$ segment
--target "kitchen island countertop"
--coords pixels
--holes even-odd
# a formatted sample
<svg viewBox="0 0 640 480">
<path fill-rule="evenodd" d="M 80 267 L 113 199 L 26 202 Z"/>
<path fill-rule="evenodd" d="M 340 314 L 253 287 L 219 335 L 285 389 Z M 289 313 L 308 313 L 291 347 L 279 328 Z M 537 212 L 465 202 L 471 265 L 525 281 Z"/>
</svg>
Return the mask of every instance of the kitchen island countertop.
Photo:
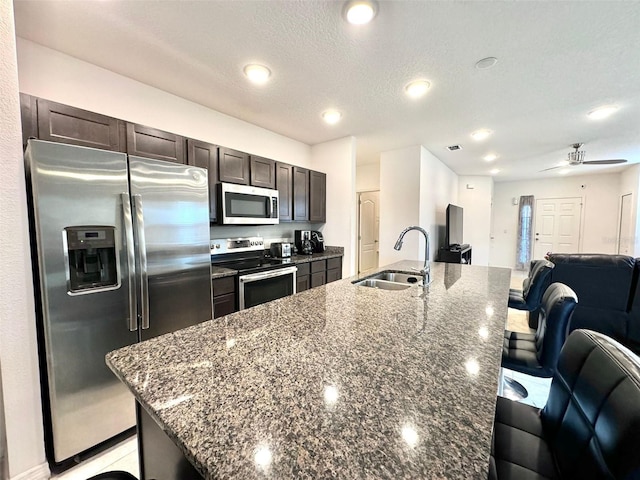
<svg viewBox="0 0 640 480">
<path fill-rule="evenodd" d="M 341 280 L 112 352 L 107 355 L 107 363 L 132 392 L 137 400 L 205 479 L 296 478 L 400 479 L 429 478 L 486 478 L 507 307 L 510 269 L 435 263 L 432 267 L 433 283 L 427 288 L 415 286 L 402 291 L 388 291 L 352 285 L 353 278 Z M 420 262 L 403 261 L 385 268 L 399 270 L 422 267 Z"/>
</svg>

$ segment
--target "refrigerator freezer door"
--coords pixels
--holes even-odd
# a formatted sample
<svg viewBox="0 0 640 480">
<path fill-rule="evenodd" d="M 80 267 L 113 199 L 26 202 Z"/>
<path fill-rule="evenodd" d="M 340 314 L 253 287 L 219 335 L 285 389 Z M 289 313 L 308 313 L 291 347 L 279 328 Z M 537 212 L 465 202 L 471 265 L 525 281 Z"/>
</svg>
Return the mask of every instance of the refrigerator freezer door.
<svg viewBox="0 0 640 480">
<path fill-rule="evenodd" d="M 27 171 L 30 177 L 32 226 L 36 244 L 40 295 L 38 321 L 43 392 L 50 409 L 44 414 L 48 423 L 46 443 L 49 459 L 58 463 L 94 446 L 135 425 L 134 401 L 127 389 L 106 366 L 104 358 L 107 352 L 136 342 L 138 333 L 129 331 L 129 325 L 136 320 L 130 318 L 128 253 L 122 201 L 128 191 L 126 155 L 64 144 L 30 140 L 26 155 Z M 83 277 L 82 289 L 74 291 L 67 281 L 71 272 Z M 94 288 L 91 284 L 92 278 L 96 279 Z"/>
<path fill-rule="evenodd" d="M 212 319 L 211 277 L 208 184 L 206 169 L 132 156 L 129 156 L 131 191 L 134 200 L 134 231 L 136 239 L 138 280 L 141 294 L 139 305 L 148 305 L 148 329 L 143 317 L 139 336 L 143 340 Z M 146 250 L 146 265 L 141 265 L 140 248 Z"/>
</svg>

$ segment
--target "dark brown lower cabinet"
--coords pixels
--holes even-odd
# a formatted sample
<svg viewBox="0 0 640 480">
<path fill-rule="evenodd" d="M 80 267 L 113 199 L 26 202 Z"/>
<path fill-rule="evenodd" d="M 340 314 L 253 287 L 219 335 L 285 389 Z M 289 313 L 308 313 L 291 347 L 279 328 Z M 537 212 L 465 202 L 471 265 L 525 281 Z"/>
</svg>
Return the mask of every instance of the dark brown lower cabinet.
<svg viewBox="0 0 640 480">
<path fill-rule="evenodd" d="M 326 260 L 317 260 L 312 262 L 311 263 L 311 286 L 312 288 L 326 284 Z"/>
<path fill-rule="evenodd" d="M 298 270 L 296 277 L 296 292 L 300 292 L 311 288 L 310 283 L 310 263 L 302 263 L 297 265 Z"/>
<path fill-rule="evenodd" d="M 336 257 L 325 260 L 317 260 L 310 262 L 301 263 L 297 264 L 298 269 L 296 291 L 300 292 L 308 289 L 313 288 L 338 280 L 342 278 L 342 257 Z"/>
<path fill-rule="evenodd" d="M 327 260 L 327 268 L 326 283 L 329 283 L 338 280 L 342 278 L 342 257 L 336 258 L 331 258 Z"/>
<path fill-rule="evenodd" d="M 212 281 L 213 297 L 213 304 L 214 318 L 218 318 L 225 315 L 238 311 L 236 300 L 236 277 L 234 276 L 215 279 Z"/>
<path fill-rule="evenodd" d="M 136 413 L 138 429 L 138 443 L 140 466 L 141 480 L 203 480 L 203 478 L 186 458 L 182 452 L 144 409 L 136 401 Z"/>
<path fill-rule="evenodd" d="M 326 284 L 326 271 L 321 272 L 313 273 L 311 275 L 311 288 L 314 288 Z"/>
</svg>

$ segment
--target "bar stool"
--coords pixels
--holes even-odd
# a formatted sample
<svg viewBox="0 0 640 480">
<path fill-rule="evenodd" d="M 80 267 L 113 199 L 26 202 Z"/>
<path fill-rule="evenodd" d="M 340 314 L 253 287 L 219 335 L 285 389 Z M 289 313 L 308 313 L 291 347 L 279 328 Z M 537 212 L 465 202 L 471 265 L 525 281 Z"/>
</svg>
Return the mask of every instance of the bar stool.
<svg viewBox="0 0 640 480">
<path fill-rule="evenodd" d="M 546 290 L 542 299 L 538 327 L 534 334 L 521 333 L 505 330 L 502 357 L 502 367 L 514 371 L 537 377 L 548 378 L 552 377 L 556 371 L 558 358 L 562 347 L 567 337 L 570 319 L 578 301 L 576 294 L 571 288 L 561 283 L 553 283 Z M 510 379 L 504 378 L 506 385 L 513 389 L 517 397 L 525 398 L 529 394 L 522 385 Z M 500 389 L 502 394 L 504 386 L 501 381 Z"/>
<path fill-rule="evenodd" d="M 99 474 L 86 480 L 137 480 L 136 477 L 127 472 L 123 471 L 113 471 L 111 472 L 107 472 Z"/>
<path fill-rule="evenodd" d="M 540 305 L 547 286 L 548 286 L 551 271 L 554 267 L 554 264 L 546 260 L 536 260 L 531 262 L 529 277 L 523 281 L 523 290 L 510 289 L 509 296 L 508 307 L 520 310 L 525 310 L 530 312 L 536 310 Z"/>
</svg>

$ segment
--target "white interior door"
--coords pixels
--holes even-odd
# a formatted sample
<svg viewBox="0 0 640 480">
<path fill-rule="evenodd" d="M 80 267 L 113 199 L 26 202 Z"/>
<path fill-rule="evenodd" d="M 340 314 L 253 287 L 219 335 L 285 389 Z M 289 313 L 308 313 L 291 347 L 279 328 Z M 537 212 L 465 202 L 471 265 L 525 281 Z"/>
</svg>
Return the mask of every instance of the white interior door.
<svg viewBox="0 0 640 480">
<path fill-rule="evenodd" d="M 620 228 L 618 242 L 618 254 L 629 255 L 633 255 L 633 236 L 632 232 L 633 224 L 633 210 L 632 206 L 633 194 L 622 195 L 621 200 L 620 223 Z"/>
<path fill-rule="evenodd" d="M 562 253 L 575 253 L 579 251 L 582 198 L 578 197 L 572 198 L 560 198 L 538 199 L 536 205 L 534 231 L 534 240 L 533 259 L 542 259 L 547 252 Z"/>
<path fill-rule="evenodd" d="M 379 191 L 373 192 L 365 192 L 360 194 L 359 207 L 359 272 L 361 272 L 378 267 L 379 245 Z"/>
</svg>

